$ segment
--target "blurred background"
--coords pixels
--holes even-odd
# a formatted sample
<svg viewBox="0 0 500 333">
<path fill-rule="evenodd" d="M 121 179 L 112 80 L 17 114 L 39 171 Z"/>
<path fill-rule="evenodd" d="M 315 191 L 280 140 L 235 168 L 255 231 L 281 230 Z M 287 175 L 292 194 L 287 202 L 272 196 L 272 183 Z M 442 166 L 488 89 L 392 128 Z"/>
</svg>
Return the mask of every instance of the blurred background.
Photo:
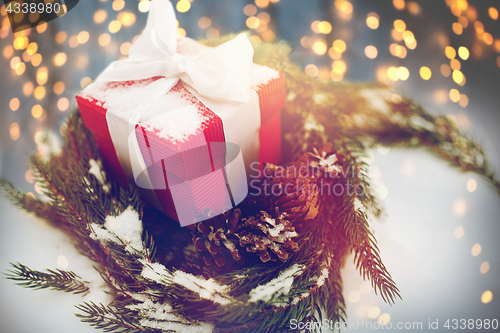
<svg viewBox="0 0 500 333">
<path fill-rule="evenodd" d="M 178 20 L 178 35 L 194 38 L 214 38 L 229 33 L 249 31 L 253 39 L 268 41 L 284 40 L 293 48 L 292 59 L 303 67 L 307 75 L 323 80 L 346 82 L 377 81 L 388 83 L 399 93 L 413 98 L 433 114 L 445 114 L 482 143 L 495 169 L 500 173 L 500 2 L 495 0 L 223 0 L 173 0 Z M 439 332 L 447 319 L 500 319 L 500 207 L 498 194 L 476 175 L 460 173 L 424 150 L 390 149 L 382 146 L 369 153 L 374 187 L 386 210 L 386 218 L 372 223 L 386 265 L 400 288 L 403 300 L 387 306 L 359 276 L 349 260 L 344 271 L 345 296 L 349 321 L 362 323 L 391 322 L 423 322 L 422 332 L 430 331 L 428 324 L 439 319 Z M 112 61 L 127 57 L 130 46 L 141 33 L 145 25 L 150 4 L 148 0 L 83 0 L 62 18 L 13 35 L 3 5 L 1 9 L 0 49 L 0 174 L 24 191 L 40 196 L 40 190 L 27 167 L 27 155 L 47 148 L 37 144 L 42 129 L 51 129 L 56 142 L 60 135 L 60 127 L 76 104 L 73 97 Z M 79 256 L 63 236 L 40 221 L 18 210 L 2 198 L 0 202 L 0 270 L 6 272 L 9 262 L 21 262 L 34 269 L 63 268 L 91 276 L 92 266 Z M 33 292 L 16 286 L 3 278 L 0 282 L 0 316 L 4 332 L 94 332 L 74 316 L 74 304 L 82 302 L 82 298 L 48 291 Z M 363 332 L 378 331 L 360 325 L 357 329 Z"/>
</svg>

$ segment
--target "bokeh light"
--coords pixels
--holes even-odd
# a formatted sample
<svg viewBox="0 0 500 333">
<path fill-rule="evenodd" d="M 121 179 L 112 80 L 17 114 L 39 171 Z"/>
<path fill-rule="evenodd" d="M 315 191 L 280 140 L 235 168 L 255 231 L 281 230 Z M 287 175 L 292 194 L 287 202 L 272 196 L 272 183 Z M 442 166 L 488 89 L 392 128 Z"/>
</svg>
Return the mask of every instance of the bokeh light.
<svg viewBox="0 0 500 333">
<path fill-rule="evenodd" d="M 336 52 L 342 53 L 346 51 L 346 46 L 347 48 L 345 41 L 340 39 L 338 39 L 333 42 L 333 47 Z"/>
<path fill-rule="evenodd" d="M 398 10 L 404 10 L 406 5 L 404 0 L 393 0 L 393 6 Z"/>
<path fill-rule="evenodd" d="M 118 11 L 122 10 L 123 9 L 125 5 L 125 1 L 123 0 L 114 0 L 112 4 L 112 6 L 113 10 Z"/>
<path fill-rule="evenodd" d="M 85 77 L 80 80 L 80 86 L 82 89 L 86 87 L 86 86 L 92 82 L 92 79 L 89 77 Z"/>
<path fill-rule="evenodd" d="M 256 6 L 255 6 L 251 4 L 247 4 L 243 9 L 244 14 L 248 16 L 255 16 L 257 14 L 257 10 Z"/>
<path fill-rule="evenodd" d="M 54 59 L 53 61 L 55 66 L 61 66 L 65 64 L 67 59 L 67 55 L 63 52 L 59 52 L 61 53 L 57 53 L 54 57 Z"/>
<path fill-rule="evenodd" d="M 463 217 L 467 212 L 467 204 L 465 200 L 463 199 L 457 199 L 454 204 L 453 207 L 453 213 L 458 217 Z M 450 98 L 451 100 L 451 95 Z"/>
<path fill-rule="evenodd" d="M 62 94 L 63 93 L 65 89 L 65 85 L 64 82 L 60 81 L 59 81 L 55 83 L 53 89 L 55 94 L 58 95 Z"/>
<path fill-rule="evenodd" d="M 116 33 L 120 30 L 122 25 L 120 21 L 116 20 L 114 20 L 110 22 L 108 26 L 108 29 L 110 33 Z"/>
<path fill-rule="evenodd" d="M 395 30 L 402 33 L 406 30 L 406 26 L 405 22 L 399 19 L 397 20 L 395 20 L 393 25 L 394 25 Z"/>
<path fill-rule="evenodd" d="M 367 15 L 366 23 L 367 25 L 370 29 L 377 29 L 379 26 L 379 15 L 373 12 L 372 12 Z"/>
<path fill-rule="evenodd" d="M 47 82 L 48 78 L 48 71 L 47 67 L 40 67 L 37 71 L 37 73 L 36 80 L 39 85 L 43 85 Z"/>
<path fill-rule="evenodd" d="M 260 24 L 260 20 L 255 16 L 252 16 L 248 18 L 247 17 L 246 24 L 249 29 L 254 29 L 258 28 Z"/>
<path fill-rule="evenodd" d="M 43 109 L 41 105 L 37 104 L 32 107 L 31 112 L 32 116 L 37 119 L 41 117 L 43 113 Z"/>
<path fill-rule="evenodd" d="M 33 170 L 29 169 L 30 170 L 27 170 L 25 174 L 25 178 L 28 183 L 33 183 L 35 180 L 35 172 L 34 174 Z"/>
<path fill-rule="evenodd" d="M 314 43 L 312 48 L 314 52 L 315 53 L 318 55 L 322 55 L 326 53 L 327 49 L 326 43 L 322 40 L 319 40 L 315 42 Z"/>
<path fill-rule="evenodd" d="M 467 95 L 463 94 L 461 94 L 460 97 L 459 102 L 458 102 L 460 106 L 466 108 L 469 103 L 469 99 Z"/>
<path fill-rule="evenodd" d="M 492 301 L 493 297 L 493 293 L 491 291 L 487 290 L 481 296 L 481 302 L 484 303 L 490 303 Z"/>
<path fill-rule="evenodd" d="M 9 126 L 9 132 L 11 139 L 15 141 L 19 139 L 20 135 L 20 128 L 18 123 L 16 121 Z"/>
<path fill-rule="evenodd" d="M 266 8 L 269 4 L 269 0 L 255 0 L 256 7 L 257 6 L 261 8 Z"/>
<path fill-rule="evenodd" d="M 451 75 L 452 71 L 449 65 L 445 64 L 442 64 L 440 67 L 440 71 L 443 76 L 445 77 L 449 77 Z"/>
<path fill-rule="evenodd" d="M 19 109 L 20 103 L 19 99 L 17 98 L 12 98 L 9 103 L 9 106 L 12 111 L 17 111 Z"/>
<path fill-rule="evenodd" d="M 408 79 L 410 75 L 410 74 L 409 70 L 405 67 L 401 66 L 402 67 L 398 67 L 397 71 L 397 75 L 399 79 L 404 81 Z"/>
<path fill-rule="evenodd" d="M 456 239 L 460 239 L 464 236 L 465 232 L 464 228 L 461 226 L 459 226 L 455 228 L 454 232 L 454 236 Z"/>
<path fill-rule="evenodd" d="M 89 39 L 90 38 L 90 34 L 86 31 L 82 31 L 77 35 L 77 39 L 80 45 L 81 44 L 85 44 Z"/>
<path fill-rule="evenodd" d="M 206 38 L 210 39 L 213 38 L 218 38 L 220 34 L 220 32 L 217 28 L 213 27 L 212 27 L 208 29 L 207 28 L 206 34 Z"/>
<path fill-rule="evenodd" d="M 460 97 L 460 92 L 456 89 L 451 89 L 449 93 L 449 97 L 451 101 L 455 102 L 455 103 L 459 101 Z"/>
<path fill-rule="evenodd" d="M 378 319 L 378 323 L 382 325 L 385 325 L 390 322 L 391 318 L 389 314 L 387 313 L 383 313 L 385 314 L 380 315 Z"/>
<path fill-rule="evenodd" d="M 361 297 L 361 293 L 357 290 L 354 290 L 349 293 L 347 297 L 348 301 L 352 303 L 356 303 L 360 301 Z"/>
<path fill-rule="evenodd" d="M 32 94 L 34 90 L 34 86 L 32 82 L 26 82 L 23 86 L 23 94 L 27 97 L 28 97 Z"/>
<path fill-rule="evenodd" d="M 44 98 L 46 93 L 46 91 L 44 87 L 43 86 L 39 86 L 34 89 L 34 97 L 38 100 L 40 100 Z"/>
<path fill-rule="evenodd" d="M 126 55 L 125 56 L 129 54 L 129 51 L 132 44 L 130 42 L 127 42 L 123 43 L 120 47 L 120 51 L 122 55 Z"/>
<path fill-rule="evenodd" d="M 177 2 L 176 8 L 180 13 L 184 13 L 188 11 L 191 7 L 191 5 L 189 1 L 185 0 L 181 0 Z"/>
<path fill-rule="evenodd" d="M 472 246 L 471 251 L 472 256 L 477 256 L 481 253 L 482 249 L 481 245 L 478 243 L 477 243 Z"/>
<path fill-rule="evenodd" d="M 96 11 L 93 18 L 95 23 L 98 24 L 102 23 L 106 20 L 107 16 L 107 12 L 103 9 L 100 9 Z"/>
<path fill-rule="evenodd" d="M 381 312 L 379 307 L 375 306 L 376 307 L 371 307 L 368 311 L 368 317 L 372 319 L 373 319 L 377 318 L 380 314 L 380 312 Z"/>
<path fill-rule="evenodd" d="M 450 46 L 447 46 L 445 49 L 445 53 L 446 57 L 448 57 L 450 59 L 454 59 L 456 56 L 456 52 L 454 48 Z"/>
<path fill-rule="evenodd" d="M 57 103 L 57 106 L 60 111 L 66 111 L 69 107 L 69 101 L 68 99 L 63 97 L 64 98 L 59 99 Z"/>
<path fill-rule="evenodd" d="M 493 7 L 491 7 L 488 9 L 488 13 L 491 19 L 493 20 L 497 20 L 499 16 L 499 13 L 497 9 Z"/>
<path fill-rule="evenodd" d="M 108 46 L 111 41 L 111 36 L 109 34 L 105 33 L 100 35 L 98 41 L 99 45 L 104 46 Z"/>
<path fill-rule="evenodd" d="M 459 60 L 455 58 L 456 59 L 451 59 L 450 62 L 450 68 L 453 70 L 460 70 L 461 68 L 461 64 Z"/>
<path fill-rule="evenodd" d="M 460 23 L 456 22 L 455 21 L 452 25 L 452 29 L 455 34 L 460 35 L 463 33 L 463 27 Z"/>
<path fill-rule="evenodd" d="M 71 48 L 76 48 L 78 45 L 79 47 L 78 36 L 76 35 L 69 37 L 68 43 Z"/>
<path fill-rule="evenodd" d="M 365 47 L 365 54 L 368 58 L 373 59 L 375 59 L 377 57 L 378 53 L 378 51 L 376 47 L 372 45 L 369 45 Z"/>
<path fill-rule="evenodd" d="M 424 66 L 420 68 L 420 76 L 425 80 L 429 80 L 431 78 L 432 74 L 432 73 L 429 67 Z"/>
<path fill-rule="evenodd" d="M 481 274 L 485 274 L 489 271 L 490 267 L 490 264 L 487 261 L 483 262 L 480 266 L 480 272 Z"/>
<path fill-rule="evenodd" d="M 149 0 L 143 0 L 139 2 L 138 7 L 139 11 L 143 13 L 145 13 L 149 11 L 151 3 Z"/>
<path fill-rule="evenodd" d="M 208 29 L 211 25 L 211 19 L 209 17 L 203 16 L 198 21 L 198 25 L 200 29 Z"/>
<path fill-rule="evenodd" d="M 316 77 L 318 75 L 319 71 L 317 66 L 313 64 L 308 64 L 305 68 L 305 73 L 310 77 Z"/>
<path fill-rule="evenodd" d="M 57 44 L 61 44 L 65 42 L 67 38 L 67 33 L 64 31 L 60 31 L 56 34 L 55 39 L 55 40 Z"/>
</svg>

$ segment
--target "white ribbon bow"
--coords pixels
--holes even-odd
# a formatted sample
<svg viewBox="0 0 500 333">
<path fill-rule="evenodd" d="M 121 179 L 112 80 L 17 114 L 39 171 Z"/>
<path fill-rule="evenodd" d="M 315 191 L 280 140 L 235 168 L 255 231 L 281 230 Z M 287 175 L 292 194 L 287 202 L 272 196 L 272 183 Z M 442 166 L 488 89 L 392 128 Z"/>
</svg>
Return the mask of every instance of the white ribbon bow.
<svg viewBox="0 0 500 333">
<path fill-rule="evenodd" d="M 245 34 L 241 34 L 232 40 L 214 48 L 209 49 L 197 57 L 188 56 L 177 53 L 177 38 L 176 18 L 172 4 L 167 0 L 152 0 L 146 27 L 144 32 L 136 42 L 130 47 L 129 59 L 112 63 L 96 80 L 101 81 L 123 81 L 147 79 L 156 76 L 165 76 L 166 78 L 179 79 L 196 90 L 200 95 L 217 100 L 225 99 L 242 102 L 248 102 L 252 76 L 252 69 L 253 47 Z"/>
</svg>

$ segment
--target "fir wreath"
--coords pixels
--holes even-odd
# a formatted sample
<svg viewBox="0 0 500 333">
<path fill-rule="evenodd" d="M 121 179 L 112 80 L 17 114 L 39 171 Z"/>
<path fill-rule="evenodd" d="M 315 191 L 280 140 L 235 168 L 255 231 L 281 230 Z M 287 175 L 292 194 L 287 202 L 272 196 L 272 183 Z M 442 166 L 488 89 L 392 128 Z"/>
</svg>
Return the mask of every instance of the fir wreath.
<svg viewBox="0 0 500 333">
<path fill-rule="evenodd" d="M 107 332 L 290 332 L 290 319 L 304 321 L 321 319 L 322 315 L 336 322 L 346 319 L 340 271 L 348 254 L 354 252 L 356 265 L 364 279 L 369 279 L 374 289 L 386 302 L 393 303 L 400 295 L 395 283 L 382 262 L 374 235 L 369 231 L 368 212 L 378 218 L 382 210 L 370 191 L 367 167 L 363 159 L 368 149 L 380 143 L 389 146 L 423 147 L 465 171 L 473 171 L 483 176 L 500 194 L 500 186 L 479 145 L 458 130 L 454 123 L 444 116 L 433 117 L 412 101 L 391 92 L 387 86 L 377 83 L 344 83 L 322 82 L 308 77 L 289 58 L 290 47 L 283 43 L 270 44 L 253 42 L 255 53 L 254 61 L 286 73 L 287 103 L 283 118 L 285 159 L 283 167 L 266 165 L 266 176 L 258 185 L 261 195 L 247 199 L 237 208 L 198 224 L 194 231 L 181 227 L 143 204 L 134 188 L 121 188 L 112 182 L 103 169 L 91 131 L 86 129 L 77 110 L 71 115 L 66 124 L 62 151 L 46 160 L 37 155 L 31 156 L 31 165 L 49 200 L 43 201 L 20 192 L 8 181 L 0 179 L 0 188 L 18 206 L 41 217 L 68 234 L 80 252 L 95 262 L 95 267 L 112 291 L 113 300 L 109 305 L 86 303 L 77 306 L 81 320 Z M 6 276 L 20 285 L 34 289 L 46 288 L 84 294 L 89 290 L 88 283 L 72 272 L 50 270 L 46 273 L 32 270 L 18 262 Z M 332 195 L 318 190 L 322 185 L 336 186 L 363 185 L 364 191 L 355 195 Z M 271 196 L 262 195 L 267 188 L 305 187 L 311 191 Z M 233 37 L 227 36 L 219 39 L 204 41 L 208 46 L 215 46 Z M 340 172 L 343 177 L 331 177 L 332 172 Z M 302 170 L 298 174 L 289 170 Z"/>
</svg>

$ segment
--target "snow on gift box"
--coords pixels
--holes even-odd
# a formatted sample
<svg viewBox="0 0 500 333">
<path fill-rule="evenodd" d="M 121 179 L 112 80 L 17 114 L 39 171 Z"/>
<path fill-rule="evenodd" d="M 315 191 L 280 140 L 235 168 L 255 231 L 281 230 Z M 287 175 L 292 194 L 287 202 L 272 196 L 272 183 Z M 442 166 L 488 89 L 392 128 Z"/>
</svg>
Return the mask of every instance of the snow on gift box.
<svg viewBox="0 0 500 333">
<path fill-rule="evenodd" d="M 252 63 L 253 50 L 245 35 L 240 35 L 231 41 L 212 49 L 188 38 L 178 38 L 169 23 L 175 25 L 175 17 L 168 5 L 163 12 L 160 7 L 155 10 L 156 15 L 150 15 L 145 32 L 132 47 L 129 60 L 112 63 L 98 79 L 75 97 L 85 124 L 94 134 L 106 166 L 121 185 L 132 181 L 141 187 L 144 198 L 166 215 L 186 225 L 203 220 L 203 212 L 208 210 L 217 214 L 241 202 L 247 194 L 245 171 L 254 162 L 278 164 L 281 156 L 281 128 L 280 111 L 285 105 L 285 85 L 283 73 Z M 148 40 L 152 35 L 150 31 L 162 32 L 154 41 Z M 151 47 L 158 52 L 158 59 L 151 55 Z M 154 49 L 159 41 L 166 47 Z M 161 20 L 157 16 L 162 12 L 167 16 Z M 148 69 L 143 71 L 145 63 Z"/>
</svg>

